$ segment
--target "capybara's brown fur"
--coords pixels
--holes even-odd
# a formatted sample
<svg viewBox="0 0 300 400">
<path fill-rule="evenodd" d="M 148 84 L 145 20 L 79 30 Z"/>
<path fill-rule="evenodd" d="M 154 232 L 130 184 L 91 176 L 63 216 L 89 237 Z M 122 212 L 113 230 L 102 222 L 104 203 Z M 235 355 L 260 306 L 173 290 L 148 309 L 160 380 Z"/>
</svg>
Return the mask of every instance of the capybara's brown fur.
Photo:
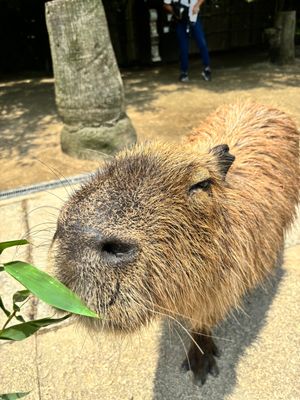
<svg viewBox="0 0 300 400">
<path fill-rule="evenodd" d="M 105 317 L 104 324 L 111 330 L 129 332 L 145 324 L 155 316 L 168 315 L 174 318 L 184 318 L 193 336 L 194 345 L 188 354 L 193 359 L 190 366 L 203 383 L 207 372 L 216 372 L 213 356 L 216 352 L 212 342 L 207 343 L 196 336 L 197 332 L 209 334 L 212 327 L 225 317 L 231 309 L 239 305 L 244 294 L 261 282 L 272 269 L 283 246 L 285 233 L 293 221 L 299 196 L 299 133 L 295 125 L 287 115 L 275 109 L 251 103 L 221 106 L 180 145 L 169 145 L 155 142 L 138 145 L 119 154 L 101 170 L 66 203 L 59 217 L 54 249 L 55 264 L 58 277 L 86 301 L 88 305 Z M 194 364 L 204 362 L 199 346 L 210 354 L 205 371 Z"/>
</svg>

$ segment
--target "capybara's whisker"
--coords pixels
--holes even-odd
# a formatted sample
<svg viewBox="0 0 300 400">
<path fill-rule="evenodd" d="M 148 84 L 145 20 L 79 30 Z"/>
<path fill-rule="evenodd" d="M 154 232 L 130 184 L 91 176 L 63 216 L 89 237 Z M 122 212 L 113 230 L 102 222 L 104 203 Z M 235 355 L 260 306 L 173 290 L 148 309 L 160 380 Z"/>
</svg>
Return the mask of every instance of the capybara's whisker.
<svg viewBox="0 0 300 400">
<path fill-rule="evenodd" d="M 66 177 L 63 174 L 53 167 L 50 166 L 39 159 L 37 158 L 35 158 L 36 160 L 52 172 L 55 177 L 61 181 L 62 181 L 61 177 L 67 182 L 70 189 L 71 189 L 71 193 L 73 192 L 72 187 L 70 183 Z M 67 186 L 63 184 L 63 186 L 68 196 L 70 195 L 70 191 L 69 193 L 68 190 Z"/>
<path fill-rule="evenodd" d="M 62 205 L 63 205 L 70 196 L 70 193 L 67 192 L 67 197 L 65 198 L 63 198 L 56 193 L 53 193 L 55 192 L 49 190 L 45 190 L 45 193 L 47 193 L 52 196 L 56 198 L 61 201 Z"/>
<path fill-rule="evenodd" d="M 181 336 L 179 332 L 178 332 L 176 328 L 174 328 L 175 332 L 179 339 L 181 343 L 185 353 L 187 362 L 188 364 L 188 369 L 191 370 L 191 366 L 189 358 L 188 352 L 185 345 L 184 341 Z"/>
<path fill-rule="evenodd" d="M 60 208 L 54 206 L 44 205 L 45 206 L 40 206 L 36 207 L 28 212 L 27 214 L 28 216 L 37 211 L 43 209 L 53 209 L 57 211 L 61 210 L 60 209 Z M 56 214 L 49 214 L 55 216 L 56 219 L 58 217 L 54 215 Z"/>
</svg>

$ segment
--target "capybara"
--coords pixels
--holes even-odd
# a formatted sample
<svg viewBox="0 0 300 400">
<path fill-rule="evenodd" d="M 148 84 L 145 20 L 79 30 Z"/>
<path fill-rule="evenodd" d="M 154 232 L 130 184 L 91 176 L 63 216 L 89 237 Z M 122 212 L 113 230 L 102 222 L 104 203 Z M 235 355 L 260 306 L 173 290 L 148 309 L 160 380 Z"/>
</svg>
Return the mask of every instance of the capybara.
<svg viewBox="0 0 300 400">
<path fill-rule="evenodd" d="M 292 224 L 299 195 L 299 133 L 294 123 L 285 113 L 272 108 L 247 102 L 248 103 L 222 106 L 212 114 L 180 144 L 175 145 L 152 142 L 137 145 L 120 153 L 74 194 L 61 210 L 52 247 L 53 260 L 58 278 L 79 295 L 90 307 L 103 316 L 103 321 L 85 318 L 89 326 L 105 328 L 117 332 L 131 332 L 155 318 L 164 315 L 184 321 L 191 335 L 192 343 L 183 367 L 192 369 L 196 381 L 204 383 L 207 373 L 216 375 L 218 371 L 215 358 L 218 352 L 211 335 L 212 327 L 226 317 L 231 309 L 240 305 L 244 294 L 261 282 L 271 272 L 282 249 L 286 230 Z"/>
</svg>

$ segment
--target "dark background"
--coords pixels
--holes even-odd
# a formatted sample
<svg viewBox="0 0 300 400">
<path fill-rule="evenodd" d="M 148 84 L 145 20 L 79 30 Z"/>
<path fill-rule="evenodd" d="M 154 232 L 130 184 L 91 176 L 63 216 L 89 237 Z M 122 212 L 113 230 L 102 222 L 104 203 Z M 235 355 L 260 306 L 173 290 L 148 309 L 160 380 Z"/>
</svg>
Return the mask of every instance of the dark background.
<svg viewBox="0 0 300 400">
<path fill-rule="evenodd" d="M 177 60 L 178 56 L 176 36 L 174 31 L 165 32 L 168 25 L 167 18 L 162 6 L 162 0 L 103 0 L 108 22 L 112 42 L 119 65 L 125 67 L 147 65 L 151 64 L 151 44 L 150 9 L 155 9 L 158 17 L 155 26 L 159 35 L 157 40 L 162 63 Z M 52 73 L 51 57 L 44 13 L 45 0 L 0 0 L 0 70 L 1 74 L 31 70 Z M 275 0 L 257 0 L 249 3 L 245 0 L 206 0 L 201 12 L 201 16 L 210 51 L 223 51 L 242 48 L 261 48 L 266 45 L 263 33 L 264 28 L 272 26 L 275 11 L 281 1 Z M 300 2 L 296 0 L 286 0 L 284 4 L 284 9 L 297 9 L 297 31 L 296 40 L 299 41 L 300 35 Z M 197 50 L 193 44 L 190 50 L 191 54 Z"/>
</svg>

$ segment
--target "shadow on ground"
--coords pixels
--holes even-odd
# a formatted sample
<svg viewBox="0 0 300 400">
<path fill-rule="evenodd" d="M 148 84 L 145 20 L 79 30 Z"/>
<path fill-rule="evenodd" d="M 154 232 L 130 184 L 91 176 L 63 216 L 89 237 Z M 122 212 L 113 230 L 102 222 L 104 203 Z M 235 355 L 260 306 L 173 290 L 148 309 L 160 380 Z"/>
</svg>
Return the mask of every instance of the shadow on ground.
<svg viewBox="0 0 300 400">
<path fill-rule="evenodd" d="M 255 290 L 252 294 L 247 296 L 244 301 L 243 312 L 235 312 L 228 320 L 224 322 L 214 331 L 215 341 L 221 352 L 221 356 L 218 360 L 218 364 L 220 371 L 219 377 L 215 378 L 209 376 L 204 386 L 200 387 L 195 386 L 192 382 L 192 376 L 190 372 L 186 373 L 180 371 L 180 367 L 181 363 L 185 357 L 185 352 L 188 348 L 189 344 L 189 339 L 178 325 L 170 329 L 169 323 L 165 322 L 160 344 L 159 358 L 154 385 L 153 396 L 153 400 L 175 400 L 179 399 L 200 400 L 222 400 L 232 393 L 237 383 L 236 372 L 239 361 L 249 346 L 255 342 L 266 322 L 268 311 L 277 292 L 284 275 L 284 270 L 280 267 L 276 269 L 276 274 L 262 287 Z"/>
<path fill-rule="evenodd" d="M 200 75 L 200 64 L 199 60 L 192 60 L 190 74 L 191 80 L 188 84 L 177 85 L 178 72 L 176 64 L 154 68 L 125 71 L 123 73 L 127 104 L 139 112 L 148 111 L 155 111 L 156 107 L 153 102 L 162 96 L 174 93 L 185 95 L 198 89 L 222 94 L 228 92 L 241 90 L 248 91 L 260 87 L 276 89 L 289 86 L 300 87 L 300 71 L 297 75 L 296 65 L 281 67 L 272 65 L 268 63 L 261 64 L 253 63 L 253 60 L 249 60 L 240 66 L 236 63 L 232 62 L 228 68 L 219 66 L 214 70 L 212 82 L 204 82 Z M 33 149 L 41 146 L 40 140 L 50 141 L 51 131 L 47 131 L 47 127 L 58 122 L 55 103 L 53 78 L 29 78 L 31 79 L 9 81 L 9 83 L 0 82 L 0 98 L 1 118 L 0 129 L 2 133 L 2 139 L 0 143 L 0 151 L 3 156 L 9 157 L 13 154 L 19 156 L 25 156 Z"/>
<path fill-rule="evenodd" d="M 51 135 L 51 132 L 46 132 L 47 128 L 58 120 L 56 113 L 54 93 L 53 79 L 31 78 L 29 79 L 19 79 L 7 82 L 4 81 L 0 83 L 0 111 L 1 118 L 0 129 L 2 133 L 2 139 L 0 143 L 0 151 L 3 156 L 8 157 L 13 155 L 18 156 L 25 156 L 33 149 L 40 146 L 40 140 L 45 140 L 47 135 Z"/>
<path fill-rule="evenodd" d="M 300 123 L 299 93 L 300 79 L 300 58 L 296 59 L 295 65 L 280 67 L 268 63 L 266 54 L 255 49 L 251 52 L 238 50 L 234 53 L 213 54 L 213 82 L 204 82 L 201 78 L 201 64 L 199 59 L 192 59 L 190 65 L 190 83 L 182 84 L 178 82 L 178 63 L 141 69 L 122 71 L 125 89 L 125 96 L 128 107 L 127 111 L 137 132 L 139 141 L 158 140 L 169 142 L 177 142 L 221 104 L 250 99 L 262 103 L 272 105 L 289 113 Z M 63 153 L 60 144 L 60 135 L 62 124 L 56 113 L 53 78 L 27 73 L 23 76 L 0 78 L 0 126 L 1 136 L 0 149 L 1 159 L 0 165 L 4 180 L 1 181 L 0 190 L 4 190 L 55 179 L 51 170 L 56 169 L 59 176 L 72 176 L 92 171 L 100 165 L 94 161 L 76 160 Z"/>
<path fill-rule="evenodd" d="M 267 62 L 260 63 L 256 63 L 250 60 L 243 63 L 233 63 L 227 68 L 219 66 L 213 70 L 213 78 L 211 82 L 206 82 L 201 79 L 201 63 L 195 59 L 191 63 L 190 74 L 190 81 L 182 84 L 178 87 L 178 67 L 174 65 L 143 70 L 122 72 L 125 86 L 127 104 L 141 111 L 155 110 L 151 104 L 159 96 L 168 94 L 192 91 L 199 89 L 214 93 L 221 94 L 233 91 L 250 91 L 253 89 L 262 88 L 276 90 L 285 87 L 300 87 L 300 78 L 299 59 L 294 65 L 286 66 L 276 66 Z"/>
</svg>

